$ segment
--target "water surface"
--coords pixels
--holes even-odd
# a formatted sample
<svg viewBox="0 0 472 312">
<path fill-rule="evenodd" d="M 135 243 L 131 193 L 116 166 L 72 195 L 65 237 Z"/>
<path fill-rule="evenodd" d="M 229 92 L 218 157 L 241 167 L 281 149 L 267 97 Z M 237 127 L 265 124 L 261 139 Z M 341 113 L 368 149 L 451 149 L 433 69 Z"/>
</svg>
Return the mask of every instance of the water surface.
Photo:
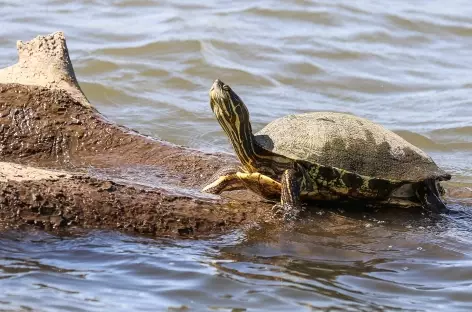
<svg viewBox="0 0 472 312">
<path fill-rule="evenodd" d="M 15 40 L 29 40 L 38 35 L 60 30 L 65 31 L 72 61 L 82 88 L 92 103 L 111 120 L 171 142 L 209 151 L 231 151 L 230 145 L 212 114 L 208 102 L 208 90 L 216 77 L 231 85 L 249 107 L 255 132 L 273 119 L 287 114 L 318 110 L 350 112 L 382 124 L 428 152 L 439 165 L 455 175 L 451 185 L 472 186 L 472 107 L 470 97 L 472 86 L 472 8 L 467 1 L 300 1 L 196 1 L 92 0 L 70 1 L 36 0 L 26 5 L 16 1 L 0 1 L 0 67 L 16 63 Z M 133 237 L 111 232 L 84 232 L 62 237 L 31 230 L 3 233 L 0 239 L 0 310 L 91 311 L 186 311 L 220 311 L 403 310 L 420 311 L 445 310 L 470 310 L 472 306 L 472 246 L 469 205 L 460 200 L 450 202 L 450 207 L 461 214 L 430 220 L 425 216 L 390 214 L 349 214 L 341 211 L 320 213 L 292 228 L 281 230 L 257 227 L 224 236 L 195 241 Z"/>
</svg>

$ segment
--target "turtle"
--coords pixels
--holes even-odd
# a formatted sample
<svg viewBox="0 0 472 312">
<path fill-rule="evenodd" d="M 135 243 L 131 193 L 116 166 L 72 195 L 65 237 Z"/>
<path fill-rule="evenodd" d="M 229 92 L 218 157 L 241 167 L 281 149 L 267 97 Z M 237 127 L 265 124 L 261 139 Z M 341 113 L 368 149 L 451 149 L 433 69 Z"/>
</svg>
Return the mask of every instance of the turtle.
<svg viewBox="0 0 472 312">
<path fill-rule="evenodd" d="M 302 202 L 308 201 L 321 202 L 354 202 L 369 203 L 376 206 L 391 205 L 405 208 L 414 207 L 421 207 L 433 213 L 442 213 L 448 210 L 441 196 L 445 193 L 439 181 L 451 180 L 451 175 L 437 166 L 430 156 L 420 149 L 393 132 L 369 120 L 349 113 L 320 111 L 289 115 L 272 121 L 257 133 L 253 133 L 248 109 L 242 100 L 230 86 L 218 79 L 213 84 L 209 92 L 211 108 L 217 120 L 227 136 L 241 165 L 220 168 L 203 188 L 203 192 L 218 194 L 229 190 L 248 189 L 266 199 L 277 202 L 273 208 L 274 213 L 281 214 L 286 219 L 296 219 L 304 209 Z"/>
</svg>

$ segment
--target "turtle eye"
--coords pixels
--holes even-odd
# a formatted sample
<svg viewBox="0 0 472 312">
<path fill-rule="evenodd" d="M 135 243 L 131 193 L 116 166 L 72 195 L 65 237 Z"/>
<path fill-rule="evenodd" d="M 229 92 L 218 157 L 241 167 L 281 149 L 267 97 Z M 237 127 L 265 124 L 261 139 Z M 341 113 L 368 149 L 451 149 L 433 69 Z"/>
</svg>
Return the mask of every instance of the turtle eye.
<svg viewBox="0 0 472 312">
<path fill-rule="evenodd" d="M 223 85 L 222 88 L 223 90 L 228 91 L 230 90 L 228 89 L 230 89 L 228 85 Z"/>
</svg>

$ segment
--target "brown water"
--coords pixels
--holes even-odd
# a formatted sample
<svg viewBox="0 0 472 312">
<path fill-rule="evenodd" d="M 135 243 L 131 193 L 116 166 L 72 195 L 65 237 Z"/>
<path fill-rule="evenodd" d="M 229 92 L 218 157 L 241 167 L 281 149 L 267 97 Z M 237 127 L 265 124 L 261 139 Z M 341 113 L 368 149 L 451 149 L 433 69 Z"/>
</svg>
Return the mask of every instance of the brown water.
<svg viewBox="0 0 472 312">
<path fill-rule="evenodd" d="M 15 42 L 59 30 L 65 31 L 72 60 L 82 87 L 93 104 L 112 120 L 168 141 L 210 151 L 231 151 L 227 140 L 212 114 L 208 102 L 208 90 L 214 78 L 220 78 L 232 86 L 248 105 L 256 131 L 272 119 L 291 113 L 322 110 L 351 112 L 383 124 L 425 150 L 443 167 L 455 176 L 450 186 L 472 186 L 472 7 L 468 1 L 268 1 L 173 1 L 131 0 L 31 1 L 27 6 L 11 0 L 0 0 L 0 67 L 16 63 Z M 268 311 L 357 310 L 467 311 L 472 309 L 472 240 L 470 204 L 465 200 L 452 200 L 448 206 L 459 213 L 434 220 L 421 216 L 395 214 L 349 214 L 341 211 L 327 212 L 303 221 L 294 228 L 279 230 L 261 227 L 199 241 L 162 240 L 128 236 L 111 232 L 86 232 L 67 237 L 57 237 L 42 232 L 28 231 L 2 233 L 0 240 L 0 310 L 89 311 Z"/>
</svg>

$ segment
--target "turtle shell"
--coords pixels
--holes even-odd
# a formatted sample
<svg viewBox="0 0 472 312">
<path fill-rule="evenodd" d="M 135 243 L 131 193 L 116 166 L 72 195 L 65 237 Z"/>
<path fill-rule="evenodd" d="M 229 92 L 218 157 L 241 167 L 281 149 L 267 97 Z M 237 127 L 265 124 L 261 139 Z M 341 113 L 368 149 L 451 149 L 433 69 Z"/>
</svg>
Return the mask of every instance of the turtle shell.
<svg viewBox="0 0 472 312">
<path fill-rule="evenodd" d="M 313 112 L 302 114 L 285 116 L 271 122 L 255 135 L 256 142 L 262 147 L 275 153 L 297 160 L 301 160 L 339 168 L 358 173 L 367 176 L 385 179 L 407 181 L 419 181 L 432 178 L 442 180 L 450 180 L 450 175 L 438 167 L 432 159 L 423 151 L 389 130 L 364 118 L 345 113 L 323 112 Z"/>
</svg>

